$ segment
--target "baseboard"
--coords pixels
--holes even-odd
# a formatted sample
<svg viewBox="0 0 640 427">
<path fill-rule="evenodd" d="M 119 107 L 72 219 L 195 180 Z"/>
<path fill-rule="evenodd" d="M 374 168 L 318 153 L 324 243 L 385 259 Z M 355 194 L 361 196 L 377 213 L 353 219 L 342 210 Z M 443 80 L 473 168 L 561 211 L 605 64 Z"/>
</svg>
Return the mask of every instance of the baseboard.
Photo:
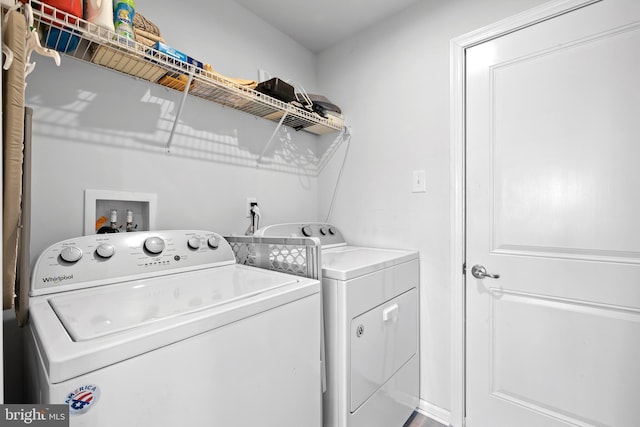
<svg viewBox="0 0 640 427">
<path fill-rule="evenodd" d="M 417 411 L 426 416 L 446 426 L 450 426 L 451 416 L 450 411 L 442 408 L 426 401 L 420 399 L 418 406 Z"/>
</svg>

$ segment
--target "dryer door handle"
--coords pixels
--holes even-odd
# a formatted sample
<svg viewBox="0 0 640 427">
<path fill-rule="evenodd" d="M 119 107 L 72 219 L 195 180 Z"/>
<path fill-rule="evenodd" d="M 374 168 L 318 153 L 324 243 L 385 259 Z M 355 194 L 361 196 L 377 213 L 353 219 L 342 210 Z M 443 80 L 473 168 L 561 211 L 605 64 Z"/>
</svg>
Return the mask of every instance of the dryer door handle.
<svg viewBox="0 0 640 427">
<path fill-rule="evenodd" d="M 396 303 L 384 309 L 382 313 L 382 317 L 384 322 L 397 318 L 398 312 L 399 307 L 397 303 Z"/>
</svg>

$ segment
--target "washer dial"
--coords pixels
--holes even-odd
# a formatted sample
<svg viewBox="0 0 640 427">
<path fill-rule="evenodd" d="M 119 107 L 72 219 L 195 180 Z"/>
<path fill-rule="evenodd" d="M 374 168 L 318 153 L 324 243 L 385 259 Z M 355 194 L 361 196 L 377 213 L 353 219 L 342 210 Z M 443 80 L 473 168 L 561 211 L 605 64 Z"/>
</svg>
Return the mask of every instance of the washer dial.
<svg viewBox="0 0 640 427">
<path fill-rule="evenodd" d="M 144 244 L 144 248 L 150 253 L 156 255 L 161 253 L 165 248 L 165 243 L 163 239 L 159 237 L 155 236 L 156 237 L 150 237 L 145 240 Z"/>
<path fill-rule="evenodd" d="M 96 252 L 99 257 L 107 259 L 111 257 L 115 254 L 115 248 L 112 244 L 106 243 L 102 243 L 96 248 Z"/>
<path fill-rule="evenodd" d="M 189 238 L 187 244 L 190 249 L 194 249 L 195 250 L 200 248 L 200 244 L 201 244 L 200 238 L 196 236 L 193 236 Z"/>
<path fill-rule="evenodd" d="M 65 261 L 70 263 L 74 263 L 81 259 L 83 255 L 82 251 L 79 247 L 73 246 L 65 246 L 60 253 L 60 257 Z"/>
<path fill-rule="evenodd" d="M 212 237 L 210 237 L 207 241 L 208 246 L 212 249 L 217 249 L 219 246 L 219 241 L 218 237 L 214 236 Z"/>
<path fill-rule="evenodd" d="M 307 225 L 304 225 L 301 230 L 302 234 L 306 237 L 308 237 L 312 236 L 313 232 L 313 231 L 311 227 Z"/>
</svg>

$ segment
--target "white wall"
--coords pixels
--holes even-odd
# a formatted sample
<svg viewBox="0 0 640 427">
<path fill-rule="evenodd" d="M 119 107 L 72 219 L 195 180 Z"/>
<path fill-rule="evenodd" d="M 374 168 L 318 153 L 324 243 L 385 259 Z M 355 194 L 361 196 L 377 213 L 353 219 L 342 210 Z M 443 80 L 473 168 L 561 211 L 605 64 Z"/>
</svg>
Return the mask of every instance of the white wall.
<svg viewBox="0 0 640 427">
<path fill-rule="evenodd" d="M 257 78 L 257 68 L 267 69 L 274 75 L 299 81 L 311 92 L 321 93 L 342 107 L 354 134 L 331 220 L 340 227 L 353 244 L 419 249 L 421 261 L 421 398 L 428 409 L 445 419 L 450 406 L 449 361 L 449 39 L 540 4 L 542 0 L 427 0 L 316 56 L 229 0 L 199 3 L 191 9 L 178 9 L 168 1 L 137 0 L 137 10 L 159 25 L 169 44 L 213 65 L 218 72 L 235 77 Z M 33 182 L 32 257 L 54 242 L 83 233 L 83 192 L 85 188 L 158 193 L 158 228 L 204 228 L 226 233 L 242 233 L 246 228 L 245 197 L 258 197 L 266 223 L 325 219 L 345 148 L 344 144 L 318 179 L 296 172 L 258 169 L 249 161 L 261 151 L 275 124 L 189 97 L 171 154 L 162 151 L 181 94 L 65 58 L 59 70 L 46 58 L 37 58 L 37 70 L 28 77 L 27 104 L 34 107 L 34 173 Z M 287 151 L 294 163 L 308 151 L 325 147 L 333 137 L 317 138 L 307 134 L 290 132 L 294 144 Z M 426 169 L 427 193 L 411 193 L 411 171 Z"/>
<path fill-rule="evenodd" d="M 356 244 L 419 249 L 421 261 L 421 395 L 423 408 L 447 422 L 450 405 L 450 279 L 450 274 L 449 90 L 449 43 L 451 39 L 542 3 L 542 0 L 452 0 L 448 1 L 423 1 L 395 16 L 320 54 L 318 58 L 318 85 L 334 102 L 343 107 L 353 135 L 342 179 L 339 185 L 331 221 L 340 226 L 349 241 Z M 324 218 L 344 152 L 344 147 L 333 158 L 319 180 L 319 217 Z M 412 170 L 426 169 L 427 193 L 411 193 Z"/>
<path fill-rule="evenodd" d="M 302 219 L 315 220 L 317 213 L 317 178 L 309 177 L 304 165 L 318 144 L 318 138 L 310 134 L 287 131 L 291 141 L 285 143 L 287 132 L 281 132 L 266 157 L 278 161 L 258 170 L 254 163 L 275 128 L 274 123 L 191 97 L 187 100 L 170 154 L 166 154 L 164 147 L 181 97 L 180 93 L 64 57 L 60 69 L 49 59 L 33 54 L 37 69 L 27 77 L 26 104 L 34 108 L 31 244 L 31 263 L 49 244 L 83 234 L 84 189 L 96 189 L 156 193 L 158 197 L 157 228 L 198 228 L 214 230 L 223 234 L 243 233 L 249 224 L 246 214 L 246 196 L 256 197 L 261 207 L 263 223 L 290 222 Z M 164 37 L 170 45 L 212 65 L 216 71 L 228 76 L 257 79 L 259 68 L 270 71 L 272 75 L 299 82 L 311 90 L 316 86 L 316 56 L 232 1 L 201 2 L 192 9 L 176 8 L 175 3 L 164 0 L 136 0 L 137 10 L 159 26 Z M 13 310 L 3 312 L 4 337 L 11 352 L 4 355 L 6 371 L 5 403 L 23 403 L 22 330 L 18 330 Z M 284 167 L 284 158 L 290 166 Z"/>
<path fill-rule="evenodd" d="M 318 137 L 289 129 L 291 141 L 286 148 L 277 140 L 267 155 L 290 156 L 291 168 L 257 168 L 255 161 L 275 128 L 274 123 L 192 97 L 188 97 L 170 154 L 163 151 L 182 94 L 65 57 L 58 69 L 51 60 L 33 55 L 38 67 L 28 78 L 26 104 L 34 108 L 33 151 L 32 259 L 52 243 L 83 234 L 84 189 L 99 189 L 153 193 L 158 195 L 157 228 L 198 228 L 215 230 L 223 234 L 244 233 L 248 225 L 246 197 L 256 197 L 261 207 L 263 224 L 299 220 L 317 220 L 317 178 L 308 176 L 295 162 L 315 149 Z M 312 89 L 316 83 L 316 59 L 313 54 L 232 1 L 200 2 L 191 9 L 176 9 L 175 2 L 138 0 L 136 9 L 159 26 L 168 44 L 212 65 L 219 72 L 228 76 L 257 79 L 259 66 L 284 79 L 291 78 Z"/>
</svg>

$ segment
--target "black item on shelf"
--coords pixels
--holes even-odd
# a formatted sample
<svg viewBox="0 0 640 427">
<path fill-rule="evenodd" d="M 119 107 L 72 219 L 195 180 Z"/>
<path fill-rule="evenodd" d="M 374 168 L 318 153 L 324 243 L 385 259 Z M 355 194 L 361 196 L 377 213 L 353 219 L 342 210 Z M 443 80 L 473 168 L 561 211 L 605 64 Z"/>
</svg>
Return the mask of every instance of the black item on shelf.
<svg viewBox="0 0 640 427">
<path fill-rule="evenodd" d="M 255 89 L 257 91 L 265 94 L 272 97 L 280 100 L 284 102 L 290 102 L 296 100 L 295 94 L 294 87 L 278 78 L 272 78 L 272 79 L 259 83 Z"/>
<path fill-rule="evenodd" d="M 312 102 L 312 109 L 321 116 L 326 118 L 326 112 L 331 111 L 336 113 L 341 114 L 341 110 L 338 106 L 334 104 L 328 99 L 322 95 L 308 94 L 308 96 Z"/>
</svg>

